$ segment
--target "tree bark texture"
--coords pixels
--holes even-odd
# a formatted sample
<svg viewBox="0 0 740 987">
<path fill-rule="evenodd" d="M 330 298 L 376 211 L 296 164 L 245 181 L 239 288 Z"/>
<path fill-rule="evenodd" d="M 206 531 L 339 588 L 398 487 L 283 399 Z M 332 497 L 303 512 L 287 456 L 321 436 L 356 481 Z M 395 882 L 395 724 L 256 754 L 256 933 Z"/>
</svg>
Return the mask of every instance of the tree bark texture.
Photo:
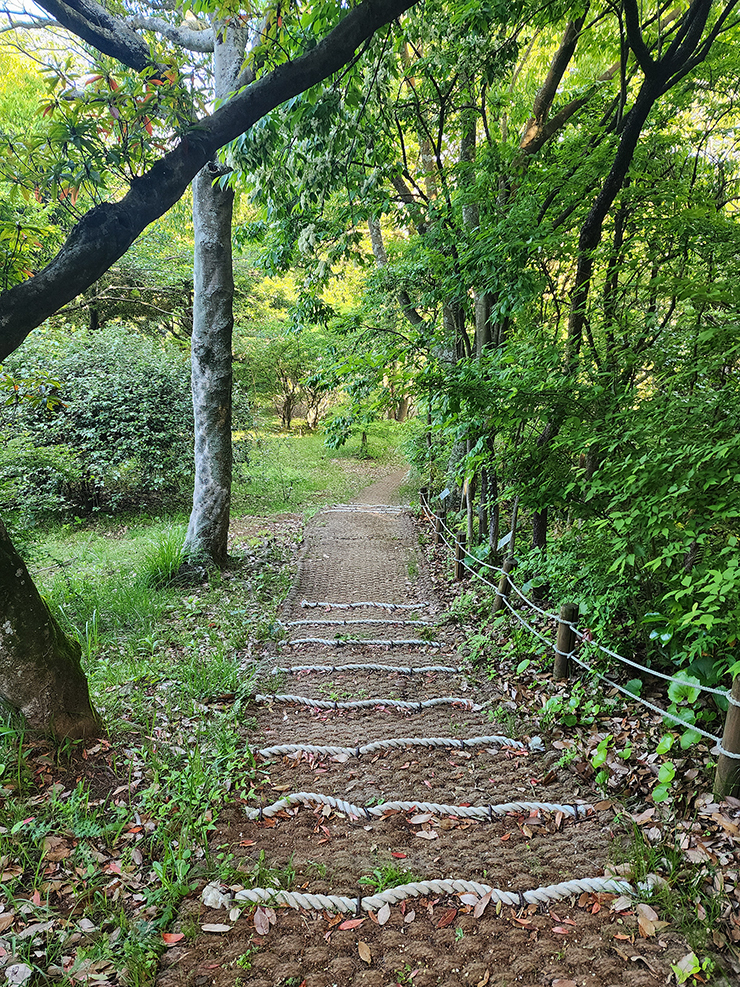
<svg viewBox="0 0 740 987">
<path fill-rule="evenodd" d="M 223 567 L 227 560 L 232 478 L 232 351 L 234 286 L 232 256 L 233 191 L 219 185 L 220 169 L 215 163 L 210 163 L 198 173 L 193 183 L 194 261 L 194 298 L 191 358 L 195 445 L 195 474 L 193 502 L 184 548 L 185 558 L 204 560 L 207 564 Z M 215 41 L 214 56 L 215 96 L 224 100 L 234 88 L 240 73 L 247 41 L 247 28 L 214 24 Z"/>
<path fill-rule="evenodd" d="M 186 556 L 222 567 L 226 561 L 232 473 L 232 449 L 231 438 L 233 294 L 231 231 L 233 192 L 212 183 L 218 172 L 217 166 L 207 166 L 197 175 L 193 185 L 193 207 L 195 243 L 193 333 L 191 345 L 192 383 L 195 429 L 195 481 L 192 510 L 184 546 Z"/>
<path fill-rule="evenodd" d="M 104 733 L 102 723 L 91 703 L 86 679 L 81 664 L 81 646 L 66 636 L 36 588 L 23 561 L 18 555 L 3 524 L 0 519 L 0 694 L 6 704 L 21 714 L 31 729 L 60 739 L 99 736 Z"/>
</svg>

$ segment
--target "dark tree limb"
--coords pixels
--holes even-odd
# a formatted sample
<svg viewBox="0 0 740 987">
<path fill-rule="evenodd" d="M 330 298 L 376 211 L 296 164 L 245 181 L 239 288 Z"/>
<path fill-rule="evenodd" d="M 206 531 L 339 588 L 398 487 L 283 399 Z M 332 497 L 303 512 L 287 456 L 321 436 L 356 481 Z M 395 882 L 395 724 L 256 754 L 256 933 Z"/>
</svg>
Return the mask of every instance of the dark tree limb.
<svg viewBox="0 0 740 987">
<path fill-rule="evenodd" d="M 284 63 L 239 93 L 211 116 L 203 118 L 180 142 L 145 174 L 134 180 L 128 193 L 119 201 L 100 204 L 81 218 L 52 262 L 35 276 L 0 295 L 0 361 L 20 345 L 33 329 L 91 285 L 125 253 L 143 229 L 164 213 L 180 198 L 195 175 L 225 144 L 239 136 L 271 110 L 338 71 L 373 33 L 412 6 L 415 0 L 366 0 L 354 9 L 313 49 L 291 62 Z"/>
</svg>

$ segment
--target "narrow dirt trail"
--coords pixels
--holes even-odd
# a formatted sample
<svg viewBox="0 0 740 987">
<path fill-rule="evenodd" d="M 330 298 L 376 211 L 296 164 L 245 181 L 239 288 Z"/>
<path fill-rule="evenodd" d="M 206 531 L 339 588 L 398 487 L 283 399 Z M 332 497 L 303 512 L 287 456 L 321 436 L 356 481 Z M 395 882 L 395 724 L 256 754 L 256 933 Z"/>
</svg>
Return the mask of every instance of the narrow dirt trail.
<svg viewBox="0 0 740 987">
<path fill-rule="evenodd" d="M 180 926 L 192 939 L 166 953 L 158 987 L 218 985 L 306 987 L 413 984 L 417 987 L 508 984 L 610 987 L 651 985 L 663 980 L 684 948 L 681 939 L 631 943 L 634 921 L 609 910 L 617 894 L 597 886 L 538 895 L 536 890 L 578 879 L 603 879 L 611 836 L 612 814 L 589 807 L 572 775 L 556 766 L 557 754 L 529 736 L 506 738 L 489 714 L 496 684 L 461 670 L 455 631 L 444 624 L 412 518 L 397 505 L 401 473 L 372 484 L 351 504 L 324 509 L 308 526 L 296 580 L 281 613 L 287 637 L 260 675 L 250 740 L 261 778 L 251 800 L 233 804 L 219 817 L 212 845 L 231 858 L 232 880 L 210 885 L 183 909 Z"/>
</svg>

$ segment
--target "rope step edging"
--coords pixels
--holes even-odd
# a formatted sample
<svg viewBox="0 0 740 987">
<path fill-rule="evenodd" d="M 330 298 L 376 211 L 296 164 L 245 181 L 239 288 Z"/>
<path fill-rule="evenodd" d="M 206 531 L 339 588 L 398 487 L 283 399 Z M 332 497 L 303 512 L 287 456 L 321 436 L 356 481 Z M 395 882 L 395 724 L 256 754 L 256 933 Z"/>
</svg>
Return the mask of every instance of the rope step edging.
<svg viewBox="0 0 740 987">
<path fill-rule="evenodd" d="M 412 603 L 402 604 L 370 601 L 350 602 L 309 601 L 304 598 L 301 602 L 301 608 L 319 608 L 344 610 L 349 609 L 358 609 L 373 608 L 387 611 L 404 610 L 418 610 L 433 606 L 427 602 Z"/>
<path fill-rule="evenodd" d="M 459 667 L 453 666 L 438 665 L 404 666 L 388 665 L 380 663 L 358 663 L 356 664 L 332 665 L 307 665 L 280 666 L 272 669 L 269 674 L 275 675 L 282 674 L 293 674 L 301 672 L 316 672 L 334 674 L 338 672 L 371 671 L 397 673 L 410 675 L 432 673 L 462 674 L 463 670 Z"/>
<path fill-rule="evenodd" d="M 525 751 L 529 748 L 522 742 L 500 735 L 488 735 L 469 738 L 439 737 L 394 738 L 384 739 L 353 747 L 330 745 L 298 744 L 284 744 L 258 749 L 253 752 L 263 757 L 301 753 L 310 753 L 332 755 L 360 756 L 385 750 L 402 749 L 411 747 L 458 749 L 495 746 Z M 534 743 L 538 738 L 532 738 L 529 749 L 540 751 L 540 747 Z"/>
<path fill-rule="evenodd" d="M 598 877 L 573 880 L 521 892 L 503 890 L 473 881 L 444 879 L 421 881 L 398 886 L 371 896 L 352 898 L 345 896 L 295 892 L 271 888 L 244 889 L 234 895 L 236 901 L 254 904 L 268 904 L 272 906 L 356 914 L 361 911 L 376 911 L 385 904 L 392 905 L 408 899 L 436 895 L 476 894 L 480 899 L 490 895 L 489 901 L 518 908 L 525 904 L 542 904 L 574 897 L 586 892 L 601 892 L 632 895 L 635 891 L 629 882 L 612 878 Z"/>
<path fill-rule="evenodd" d="M 308 706 L 315 709 L 334 710 L 368 709 L 383 706 L 410 712 L 419 712 L 426 709 L 442 705 L 452 705 L 465 708 L 471 711 L 479 711 L 482 707 L 463 697 L 438 697 L 414 702 L 409 701 L 379 698 L 362 700 L 340 701 L 315 699 L 299 695 L 287 694 L 255 694 L 254 701 L 258 703 L 282 703 Z"/>
<path fill-rule="evenodd" d="M 412 646 L 423 646 L 437 648 L 443 647 L 442 643 L 423 639 L 410 638 L 406 639 L 369 639 L 345 637 L 331 638 L 308 637 L 288 640 L 282 643 L 290 645 L 318 644 L 337 647 L 362 645 L 373 646 L 385 646 L 390 648 Z"/>
<path fill-rule="evenodd" d="M 528 813 L 535 809 L 553 813 L 560 812 L 575 820 L 584 819 L 593 808 L 590 804 L 564 804 L 544 802 L 512 802 L 479 806 L 460 806 L 418 801 L 390 801 L 371 806 L 358 806 L 339 798 L 319 793 L 305 792 L 288 793 L 270 806 L 245 810 L 246 818 L 253 820 L 272 817 L 283 810 L 297 804 L 306 806 L 317 805 L 329 806 L 354 819 L 380 819 L 389 811 L 430 813 L 434 815 L 455 817 L 490 822 L 496 817 L 501 817 L 511 813 Z"/>
</svg>

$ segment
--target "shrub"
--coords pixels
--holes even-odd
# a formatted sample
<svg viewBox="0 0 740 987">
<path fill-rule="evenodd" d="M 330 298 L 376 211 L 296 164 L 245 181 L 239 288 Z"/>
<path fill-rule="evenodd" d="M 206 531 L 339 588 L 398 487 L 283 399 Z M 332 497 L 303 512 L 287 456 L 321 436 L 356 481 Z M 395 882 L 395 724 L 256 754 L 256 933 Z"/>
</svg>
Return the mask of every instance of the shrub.
<svg viewBox="0 0 740 987">
<path fill-rule="evenodd" d="M 187 357 L 179 346 L 145 338 L 121 324 L 112 324 L 93 334 L 84 331 L 56 330 L 43 332 L 27 342 L 6 364 L 6 372 L 21 375 L 52 372 L 58 384 L 57 405 L 21 403 L 2 429 L 6 440 L 22 441 L 25 452 L 24 464 L 10 477 L 6 461 L 6 498 L 26 498 L 27 503 L 57 511 L 70 507 L 83 514 L 98 509 L 116 509 L 183 493 L 192 483 L 192 414 Z"/>
</svg>

